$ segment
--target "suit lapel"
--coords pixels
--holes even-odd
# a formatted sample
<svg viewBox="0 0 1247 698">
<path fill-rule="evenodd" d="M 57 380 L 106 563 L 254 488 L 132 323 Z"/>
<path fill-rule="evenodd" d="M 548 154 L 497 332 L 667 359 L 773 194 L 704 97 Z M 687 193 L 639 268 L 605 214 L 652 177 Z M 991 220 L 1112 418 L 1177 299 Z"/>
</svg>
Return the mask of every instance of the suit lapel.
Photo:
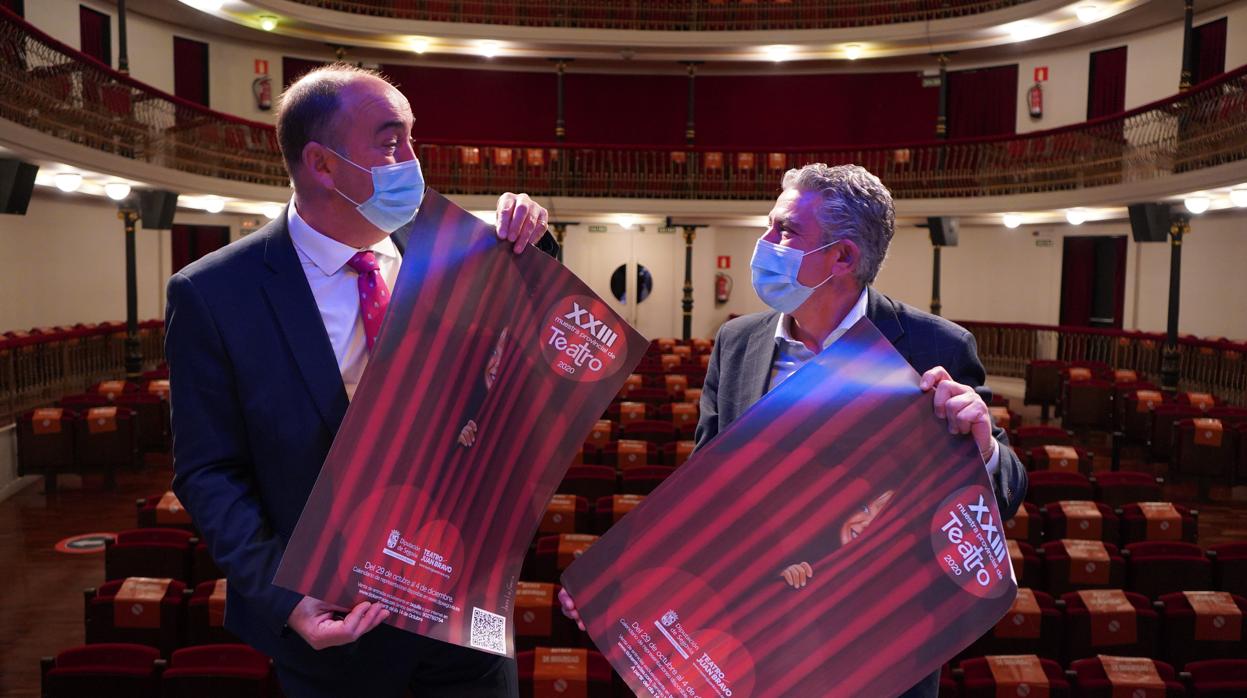
<svg viewBox="0 0 1247 698">
<path fill-rule="evenodd" d="M 269 230 L 265 248 L 265 261 L 274 274 L 264 281 L 264 289 L 291 353 L 322 417 L 331 431 L 336 432 L 346 412 L 348 402 L 340 371 L 321 316 L 286 227 L 286 215 L 284 211 Z"/>
<path fill-rule="evenodd" d="M 743 363 L 741 380 L 742 390 L 741 401 L 742 409 L 758 401 L 764 395 L 773 365 L 776 348 L 775 339 L 775 330 L 780 314 L 772 312 L 766 314 L 751 331 L 746 341 L 745 359 Z"/>
<path fill-rule="evenodd" d="M 888 340 L 895 346 L 904 334 L 904 330 L 900 322 L 894 305 L 891 300 L 877 291 L 872 286 L 867 288 L 867 303 L 866 316 Z"/>
</svg>

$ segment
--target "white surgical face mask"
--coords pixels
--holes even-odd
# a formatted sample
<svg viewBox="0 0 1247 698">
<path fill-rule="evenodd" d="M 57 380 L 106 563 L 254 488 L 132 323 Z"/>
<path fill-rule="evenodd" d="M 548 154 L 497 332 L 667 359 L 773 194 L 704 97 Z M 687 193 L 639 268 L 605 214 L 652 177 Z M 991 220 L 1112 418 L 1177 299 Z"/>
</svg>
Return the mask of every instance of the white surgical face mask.
<svg viewBox="0 0 1247 698">
<path fill-rule="evenodd" d="M 804 257 L 832 246 L 842 240 L 837 240 L 807 252 L 784 246 L 759 238 L 750 264 L 754 290 L 769 307 L 789 315 L 798 308 L 820 287 L 832 279 L 834 275 L 830 275 L 815 287 L 806 287 L 797 280 Z"/>
<path fill-rule="evenodd" d="M 352 203 L 363 216 L 379 229 L 391 233 L 412 220 L 423 198 L 425 185 L 420 164 L 417 158 L 402 162 L 365 168 L 335 150 L 325 147 L 346 162 L 372 175 L 373 194 L 362 203 L 356 202 L 335 186 L 335 191 Z"/>
</svg>

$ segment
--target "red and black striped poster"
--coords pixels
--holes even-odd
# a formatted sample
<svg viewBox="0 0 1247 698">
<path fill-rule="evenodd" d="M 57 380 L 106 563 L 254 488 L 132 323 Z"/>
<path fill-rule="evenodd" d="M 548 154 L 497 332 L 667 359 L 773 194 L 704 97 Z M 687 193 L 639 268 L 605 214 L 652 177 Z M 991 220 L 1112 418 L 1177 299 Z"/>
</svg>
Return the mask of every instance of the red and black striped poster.
<svg viewBox="0 0 1247 698">
<path fill-rule="evenodd" d="M 946 422 L 934 416 L 931 395 L 920 392 L 918 375 L 868 320 L 864 320 L 772 391 L 697 453 L 568 568 L 562 578 L 598 648 L 639 696 L 893 696 L 911 687 L 993 626 L 1017 595 L 998 509 L 987 473 L 971 438 L 948 434 Z"/>
<path fill-rule="evenodd" d="M 519 256 L 497 240 L 494 229 L 435 192 L 428 191 L 415 221 L 383 327 L 367 368 L 285 552 L 274 584 L 348 608 L 365 599 L 386 604 L 394 626 L 436 639 L 499 654 L 514 654 L 510 621 L 521 562 L 546 507 L 573 456 L 644 353 L 648 343 L 575 276 L 556 261 L 532 249 Z"/>
</svg>

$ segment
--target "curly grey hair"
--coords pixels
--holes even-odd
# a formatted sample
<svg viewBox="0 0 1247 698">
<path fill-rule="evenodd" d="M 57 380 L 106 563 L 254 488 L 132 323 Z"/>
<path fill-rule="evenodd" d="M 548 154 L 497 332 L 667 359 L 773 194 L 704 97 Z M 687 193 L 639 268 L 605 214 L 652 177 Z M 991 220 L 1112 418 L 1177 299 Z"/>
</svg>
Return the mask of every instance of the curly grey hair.
<svg viewBox="0 0 1247 698">
<path fill-rule="evenodd" d="M 781 181 L 783 189 L 795 189 L 802 192 L 819 192 L 823 200 L 815 211 L 826 244 L 841 239 L 853 240 L 862 255 L 854 270 L 854 275 L 863 285 L 872 283 L 882 266 L 894 233 L 895 219 L 893 200 L 890 192 L 875 175 L 858 165 L 829 166 L 823 163 L 811 163 L 801 168 L 788 170 Z"/>
</svg>

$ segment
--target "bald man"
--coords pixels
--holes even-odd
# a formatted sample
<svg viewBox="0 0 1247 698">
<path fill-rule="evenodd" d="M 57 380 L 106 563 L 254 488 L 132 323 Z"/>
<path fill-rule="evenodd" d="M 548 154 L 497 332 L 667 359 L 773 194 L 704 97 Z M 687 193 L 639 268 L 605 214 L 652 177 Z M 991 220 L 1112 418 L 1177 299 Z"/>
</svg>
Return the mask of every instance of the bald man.
<svg viewBox="0 0 1247 698">
<path fill-rule="evenodd" d="M 283 214 L 263 229 L 200 260 L 174 275 L 168 283 L 166 356 L 171 370 L 175 473 L 173 485 L 228 580 L 225 627 L 274 660 L 278 677 L 288 698 L 344 696 L 399 696 L 409 689 L 419 696 L 518 696 L 515 661 L 416 636 L 383 624 L 389 613 L 377 603 L 341 608 L 272 585 L 274 573 L 366 366 L 403 258 L 406 236 L 425 189 L 412 141 L 413 118 L 409 101 L 379 74 L 339 63 L 310 72 L 285 91 L 277 115 L 278 139 L 295 191 Z M 520 255 L 545 232 L 548 212 L 525 195 L 505 193 L 497 204 L 498 238 Z"/>
</svg>

